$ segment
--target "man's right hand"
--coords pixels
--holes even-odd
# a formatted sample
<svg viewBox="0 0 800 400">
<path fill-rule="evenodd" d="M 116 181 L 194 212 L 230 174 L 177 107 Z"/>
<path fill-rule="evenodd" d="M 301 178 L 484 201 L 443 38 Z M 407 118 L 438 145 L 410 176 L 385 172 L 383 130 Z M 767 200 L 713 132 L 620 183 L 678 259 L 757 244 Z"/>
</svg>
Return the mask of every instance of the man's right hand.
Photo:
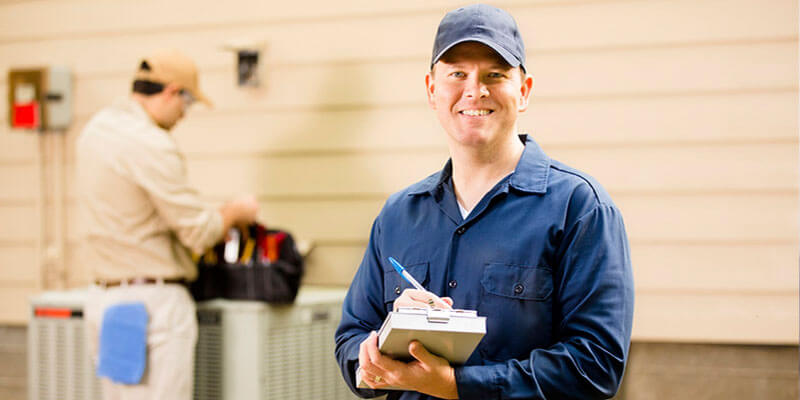
<svg viewBox="0 0 800 400">
<path fill-rule="evenodd" d="M 415 289 L 405 289 L 400 296 L 394 302 L 393 308 L 395 311 L 400 307 L 434 308 L 448 309 L 452 309 L 453 301 L 450 297 L 439 297 L 429 292 Z"/>
<path fill-rule="evenodd" d="M 223 218 L 223 234 L 227 233 L 232 226 L 236 225 L 248 225 L 254 222 L 257 217 L 259 209 L 259 204 L 255 196 L 251 195 L 246 195 L 234 199 L 227 202 L 220 207 L 219 211 Z"/>
</svg>

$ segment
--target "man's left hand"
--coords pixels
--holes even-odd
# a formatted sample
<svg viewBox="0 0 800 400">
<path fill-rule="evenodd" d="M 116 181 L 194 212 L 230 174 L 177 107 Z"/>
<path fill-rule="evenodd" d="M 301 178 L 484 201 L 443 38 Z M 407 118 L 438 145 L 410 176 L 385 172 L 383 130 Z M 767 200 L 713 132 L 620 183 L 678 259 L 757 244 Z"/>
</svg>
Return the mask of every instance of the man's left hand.
<svg viewBox="0 0 800 400">
<path fill-rule="evenodd" d="M 412 341 L 409 345 L 409 352 L 414 359 L 406 364 L 381 355 L 371 360 L 375 365 L 384 371 L 380 382 L 372 385 L 376 389 L 391 386 L 398 386 L 440 398 L 449 399 L 457 399 L 458 395 L 453 368 L 449 364 L 447 360 L 432 354 L 418 341 Z M 379 353 L 376 346 L 372 351 Z"/>
</svg>

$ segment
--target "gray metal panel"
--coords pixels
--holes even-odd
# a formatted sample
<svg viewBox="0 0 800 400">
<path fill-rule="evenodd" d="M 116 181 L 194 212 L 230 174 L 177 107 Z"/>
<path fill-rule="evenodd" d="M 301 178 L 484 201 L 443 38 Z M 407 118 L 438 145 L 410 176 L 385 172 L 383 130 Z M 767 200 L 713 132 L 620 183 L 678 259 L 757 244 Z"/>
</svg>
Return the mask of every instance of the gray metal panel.
<svg viewBox="0 0 800 400">
<path fill-rule="evenodd" d="M 265 383 L 262 399 L 273 400 L 304 399 L 350 399 L 355 398 L 344 383 L 334 356 L 334 334 L 339 322 L 345 290 L 341 290 L 337 294 L 322 290 L 316 293 L 309 291 L 305 293 L 306 297 L 292 307 L 285 310 L 276 310 L 267 314 L 263 328 L 266 343 L 263 349 L 264 374 L 263 379 Z"/>
<path fill-rule="evenodd" d="M 39 317 L 33 316 L 29 324 L 28 333 L 29 337 L 28 344 L 29 359 L 28 366 L 28 384 L 29 400 L 100 400 L 99 380 L 94 375 L 91 361 L 87 353 L 84 334 L 83 319 L 78 317 L 63 318 Z"/>
<path fill-rule="evenodd" d="M 218 310 L 199 309 L 197 313 L 199 329 L 195 357 L 194 380 L 194 400 L 222 400 L 224 391 L 223 384 L 223 344 L 224 340 L 222 326 L 222 312 Z"/>
</svg>

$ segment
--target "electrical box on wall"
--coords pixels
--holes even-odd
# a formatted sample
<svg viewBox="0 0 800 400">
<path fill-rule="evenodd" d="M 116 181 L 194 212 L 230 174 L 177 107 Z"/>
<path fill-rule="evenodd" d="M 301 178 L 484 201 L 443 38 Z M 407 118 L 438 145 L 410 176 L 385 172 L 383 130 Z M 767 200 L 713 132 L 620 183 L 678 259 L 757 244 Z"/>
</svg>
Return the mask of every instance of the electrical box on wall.
<svg viewBox="0 0 800 400">
<path fill-rule="evenodd" d="M 44 130 L 60 130 L 67 129 L 71 121 L 72 113 L 72 80 L 70 72 L 66 67 L 55 67 L 24 69 L 11 69 L 8 74 L 8 120 L 11 127 L 15 129 Z"/>
<path fill-rule="evenodd" d="M 238 77 L 237 81 L 239 86 L 258 87 L 259 85 L 258 74 L 258 68 L 259 50 L 249 50 L 241 49 L 237 51 L 238 69 Z"/>
<path fill-rule="evenodd" d="M 222 49 L 235 52 L 236 58 L 236 82 L 239 87 L 248 88 L 257 88 L 261 86 L 260 77 L 261 73 L 259 64 L 260 60 L 260 56 L 266 46 L 266 42 L 244 39 L 238 39 L 222 45 Z"/>
</svg>

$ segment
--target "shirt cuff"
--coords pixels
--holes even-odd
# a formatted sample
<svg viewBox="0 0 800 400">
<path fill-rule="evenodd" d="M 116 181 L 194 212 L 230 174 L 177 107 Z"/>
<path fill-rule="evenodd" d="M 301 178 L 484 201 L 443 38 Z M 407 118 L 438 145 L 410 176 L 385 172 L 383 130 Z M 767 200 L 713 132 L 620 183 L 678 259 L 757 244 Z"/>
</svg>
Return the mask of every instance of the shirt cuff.
<svg viewBox="0 0 800 400">
<path fill-rule="evenodd" d="M 499 398 L 500 394 L 500 389 L 496 382 L 496 370 L 492 366 L 480 365 L 474 365 L 472 366 L 464 366 L 454 367 L 454 372 L 459 399 L 463 400 L 476 399 L 484 399 Z"/>
</svg>

